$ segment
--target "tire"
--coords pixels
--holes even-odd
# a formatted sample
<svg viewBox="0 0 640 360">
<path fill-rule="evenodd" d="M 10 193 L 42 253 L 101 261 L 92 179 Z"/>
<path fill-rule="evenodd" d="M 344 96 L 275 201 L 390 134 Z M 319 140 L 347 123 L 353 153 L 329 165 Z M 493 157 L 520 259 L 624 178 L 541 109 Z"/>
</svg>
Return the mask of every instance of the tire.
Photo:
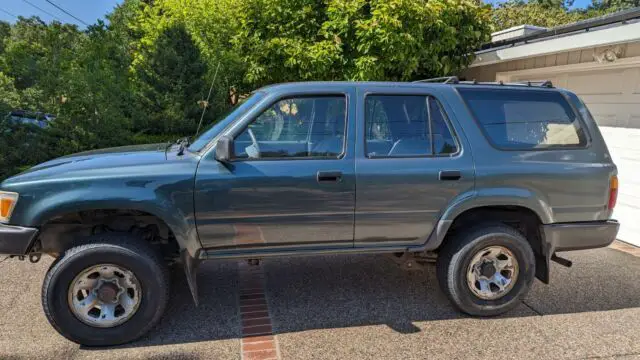
<svg viewBox="0 0 640 360">
<path fill-rule="evenodd" d="M 129 234 L 108 233 L 88 237 L 84 244 L 67 249 L 49 269 L 43 283 L 41 300 L 46 317 L 53 327 L 66 338 L 78 344 L 90 346 L 106 346 L 122 344 L 135 340 L 150 330 L 159 321 L 165 310 L 169 297 L 169 274 L 168 269 L 161 255 L 147 243 Z M 135 301 L 137 305 L 128 319 L 122 323 L 111 327 L 95 327 L 84 322 L 71 310 L 69 289 L 84 270 L 101 264 L 112 264 L 133 274 L 139 286 L 139 301 Z"/>
<path fill-rule="evenodd" d="M 437 278 L 442 289 L 453 304 L 464 313 L 475 316 L 495 316 L 507 312 L 520 304 L 529 291 L 535 275 L 535 259 L 533 251 L 529 243 L 521 233 L 511 227 L 500 224 L 490 224 L 474 228 L 468 231 L 460 231 L 447 241 L 439 253 L 436 265 Z M 488 299 L 482 298 L 473 291 L 467 280 L 471 262 L 475 257 L 489 247 L 501 247 L 509 250 L 517 262 L 517 277 L 507 292 L 494 299 Z"/>
</svg>

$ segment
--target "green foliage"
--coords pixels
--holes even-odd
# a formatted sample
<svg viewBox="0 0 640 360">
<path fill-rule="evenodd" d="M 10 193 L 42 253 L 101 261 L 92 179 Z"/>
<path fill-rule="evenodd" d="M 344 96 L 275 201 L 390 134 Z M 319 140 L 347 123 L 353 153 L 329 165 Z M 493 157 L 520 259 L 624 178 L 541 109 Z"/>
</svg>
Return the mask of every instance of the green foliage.
<svg viewBox="0 0 640 360">
<path fill-rule="evenodd" d="M 41 129 L 30 125 L 11 125 L 5 118 L 0 121 L 0 149 L 4 150 L 0 152 L 0 179 L 10 175 L 16 172 L 25 170 L 31 166 L 48 159 L 48 155 L 47 147 L 48 141 L 42 141 L 46 135 Z"/>
<path fill-rule="evenodd" d="M 14 86 L 14 80 L 6 75 L 0 71 L 0 121 L 12 110 L 19 106 L 20 102 L 19 95 Z"/>
<path fill-rule="evenodd" d="M 563 8 L 567 10 L 573 5 L 574 1 L 575 0 L 530 0 L 529 2 L 533 3 L 549 8 L 555 8 L 559 7 Z"/>
<path fill-rule="evenodd" d="M 222 70 L 218 90 L 234 86 L 241 94 L 268 83 L 308 80 L 407 80 L 452 73 L 469 64 L 474 49 L 487 40 L 490 29 L 490 8 L 472 0 L 281 0 L 157 0 L 150 6 L 145 6 L 137 22 L 136 29 L 143 35 L 133 64 L 147 63 L 149 51 L 165 28 L 183 24 L 198 47 L 209 69 L 208 78 L 219 63 Z M 227 91 L 216 91 L 214 102 L 221 104 L 227 95 Z"/>
<path fill-rule="evenodd" d="M 640 7 L 640 0 L 592 0 L 591 8 L 598 10 L 605 11 L 616 11 L 623 10 L 636 7 Z"/>
<path fill-rule="evenodd" d="M 42 92 L 40 99 L 34 99 L 38 108 L 52 108 L 55 112 L 55 99 L 66 89 L 69 79 L 66 74 L 77 66 L 76 58 L 84 37 L 75 25 L 55 23 L 48 25 L 37 18 L 33 17 L 28 19 L 21 18 L 12 28 L 9 37 L 5 39 L 5 46 L 3 57 L 6 68 L 4 72 L 15 80 L 15 87 L 19 90 L 35 88 Z M 33 108 L 29 110 L 41 110 Z"/>
<path fill-rule="evenodd" d="M 4 47 L 5 47 L 4 43 L 5 39 L 9 37 L 11 33 L 11 25 L 8 23 L 4 21 L 0 21 L 0 55 L 4 53 Z"/>
<path fill-rule="evenodd" d="M 61 138 L 56 150 L 56 154 L 63 154 L 93 148 L 126 144 L 132 125 L 132 119 L 138 114 L 132 105 L 136 100 L 132 93 L 132 87 L 128 75 L 128 67 L 130 62 L 127 58 L 126 48 L 123 48 L 116 33 L 110 30 L 101 22 L 86 30 L 86 37 L 81 45 L 82 50 L 74 59 L 78 65 L 68 71 L 66 75 L 69 79 L 63 99 L 58 106 L 57 119 L 52 125 L 51 132 L 58 132 Z"/>
<path fill-rule="evenodd" d="M 469 64 L 473 50 L 488 39 L 489 27 L 489 9 L 472 0 L 330 0 L 320 2 L 313 0 L 257 0 L 244 2 L 240 14 L 241 29 L 232 41 L 248 66 L 244 81 L 255 86 L 276 82 L 300 80 L 408 80 L 453 73 Z"/>
<path fill-rule="evenodd" d="M 492 19 L 495 31 L 500 30 L 524 24 L 545 27 L 554 27 L 571 23 L 602 15 L 616 10 L 612 8 L 600 8 L 590 7 L 586 9 L 578 9 L 568 10 L 569 3 L 562 1 L 547 0 L 531 1 L 527 2 L 520 0 L 512 0 L 500 4 L 495 7 L 492 12 Z"/>
<path fill-rule="evenodd" d="M 139 40 L 133 44 L 134 56 L 132 71 L 135 77 L 140 77 L 138 72 L 149 61 L 148 56 L 153 53 L 156 41 L 167 28 L 179 26 L 184 27 L 199 50 L 201 59 L 207 66 L 208 71 L 205 77 L 207 85 L 198 91 L 206 97 L 211 82 L 214 78 L 215 70 L 219 69 L 209 104 L 206 112 L 205 123 L 217 118 L 226 111 L 229 106 L 229 89 L 233 88 L 240 94 L 245 94 L 255 89 L 255 85 L 244 83 L 244 78 L 247 66 L 243 61 L 244 55 L 239 53 L 232 40 L 240 30 L 239 16 L 242 0 L 162 0 L 153 2 L 153 6 L 142 4 L 135 20 L 130 22 L 130 29 L 139 36 Z"/>
<path fill-rule="evenodd" d="M 0 59 L 4 78 L 0 75 L 0 92 L 3 100 L 6 92 L 13 94 L 11 104 L 5 108 L 0 102 L 0 112 L 4 118 L 10 109 L 22 109 L 31 111 L 56 114 L 57 118 L 48 129 L 44 130 L 31 126 L 20 126 L 5 122 L 0 133 L 0 145 L 6 165 L 2 166 L 1 178 L 48 159 L 73 152 L 128 143 L 131 115 L 130 104 L 135 103 L 129 86 L 128 69 L 130 63 L 113 32 L 100 22 L 83 32 L 73 26 L 56 23 L 46 24 L 36 18 L 20 19 L 11 29 L 9 36 L 4 39 L 5 50 Z M 5 86 L 6 79 L 13 79 L 12 84 Z"/>
<path fill-rule="evenodd" d="M 194 132 L 202 111 L 198 105 L 198 101 L 204 97 L 207 87 L 204 77 L 207 71 L 207 66 L 201 58 L 200 52 L 183 25 L 174 25 L 163 29 L 162 33 L 157 37 L 153 47 L 145 56 L 145 62 L 137 66 L 138 86 L 138 98 L 143 111 L 150 115 L 140 120 L 138 126 L 148 133 L 153 134 L 178 133 L 188 134 Z"/>
</svg>

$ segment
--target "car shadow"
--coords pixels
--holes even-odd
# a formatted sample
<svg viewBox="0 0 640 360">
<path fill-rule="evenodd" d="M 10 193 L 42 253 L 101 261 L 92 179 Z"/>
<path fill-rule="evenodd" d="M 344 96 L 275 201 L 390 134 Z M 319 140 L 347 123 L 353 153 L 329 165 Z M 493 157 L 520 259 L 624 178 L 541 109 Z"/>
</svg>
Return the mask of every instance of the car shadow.
<svg viewBox="0 0 640 360">
<path fill-rule="evenodd" d="M 453 308 L 438 286 L 433 264 L 427 264 L 423 271 L 405 271 L 384 255 L 352 255 L 347 256 L 325 256 L 267 260 L 263 263 L 269 307 L 275 334 L 313 330 L 384 324 L 401 333 L 414 333 L 422 330 L 414 324 L 421 322 L 468 318 Z M 536 280 L 524 304 L 497 318 L 507 318 L 610 310 L 640 307 L 640 258 L 612 249 L 601 249 L 560 254 L 574 262 L 573 268 L 566 268 L 556 264 L 552 264 L 551 285 L 546 285 Z M 240 338 L 240 318 L 238 310 L 238 269 L 236 261 L 204 262 L 198 274 L 200 293 L 200 306 L 194 305 L 181 269 L 174 269 L 172 298 L 166 314 L 158 326 L 140 340 L 119 347 L 137 347 Z"/>
</svg>

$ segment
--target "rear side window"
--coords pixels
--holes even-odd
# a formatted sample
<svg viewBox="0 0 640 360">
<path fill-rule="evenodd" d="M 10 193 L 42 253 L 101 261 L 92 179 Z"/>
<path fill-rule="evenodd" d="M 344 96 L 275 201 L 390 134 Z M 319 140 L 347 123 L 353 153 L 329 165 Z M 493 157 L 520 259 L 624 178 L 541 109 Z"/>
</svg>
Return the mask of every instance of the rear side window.
<svg viewBox="0 0 640 360">
<path fill-rule="evenodd" d="M 459 92 L 465 101 L 487 137 L 497 147 L 505 149 L 536 149 L 578 147 L 584 147 L 587 143 L 587 138 L 584 127 L 576 114 L 563 96 L 559 92 L 527 90 L 482 89 L 460 88 Z"/>
<path fill-rule="evenodd" d="M 457 143 L 440 105 L 436 99 L 431 96 L 419 95 L 368 95 L 365 101 L 365 120 L 366 152 L 369 157 L 395 157 L 438 156 L 454 154 L 458 151 Z"/>
</svg>

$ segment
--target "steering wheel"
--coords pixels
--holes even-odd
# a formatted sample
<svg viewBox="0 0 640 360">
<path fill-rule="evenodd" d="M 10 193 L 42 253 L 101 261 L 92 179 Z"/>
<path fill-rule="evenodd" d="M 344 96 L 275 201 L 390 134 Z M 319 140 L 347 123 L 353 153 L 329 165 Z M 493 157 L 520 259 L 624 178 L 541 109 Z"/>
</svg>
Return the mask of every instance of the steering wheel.
<svg viewBox="0 0 640 360">
<path fill-rule="evenodd" d="M 261 157 L 260 154 L 261 154 L 259 144 L 255 135 L 251 129 L 252 128 L 247 127 L 248 133 L 251 139 L 253 147 L 257 154 L 256 158 L 260 158 Z"/>
</svg>

